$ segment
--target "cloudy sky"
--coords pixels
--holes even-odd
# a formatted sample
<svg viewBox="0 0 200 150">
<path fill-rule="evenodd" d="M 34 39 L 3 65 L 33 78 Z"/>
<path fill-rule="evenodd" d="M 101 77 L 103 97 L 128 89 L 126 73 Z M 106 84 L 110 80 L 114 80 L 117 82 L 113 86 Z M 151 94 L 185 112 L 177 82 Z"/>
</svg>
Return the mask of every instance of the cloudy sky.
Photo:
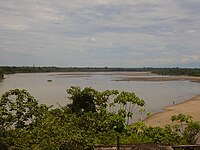
<svg viewBox="0 0 200 150">
<path fill-rule="evenodd" d="M 157 67 L 200 67 L 200 0 L 0 0 L 0 65 L 15 65 L 20 66 L 24 65 L 47 66 L 74 66 L 83 67 L 87 66 L 92 67 L 148 67 L 152 66 Z"/>
</svg>

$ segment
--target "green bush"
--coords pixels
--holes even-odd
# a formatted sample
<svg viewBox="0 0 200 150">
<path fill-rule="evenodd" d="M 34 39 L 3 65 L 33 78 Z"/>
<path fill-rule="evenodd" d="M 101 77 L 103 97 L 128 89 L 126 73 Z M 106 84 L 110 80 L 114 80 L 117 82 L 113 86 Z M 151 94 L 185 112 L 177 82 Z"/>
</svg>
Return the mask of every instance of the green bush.
<svg viewBox="0 0 200 150">
<path fill-rule="evenodd" d="M 116 137 L 120 136 L 120 144 L 147 143 L 155 143 L 167 145 L 189 144 L 193 144 L 197 141 L 200 130 L 200 125 L 198 122 L 194 122 L 186 116 L 182 115 L 173 116 L 171 120 L 181 122 L 188 122 L 184 128 L 180 126 L 169 126 L 164 128 L 156 127 L 148 127 L 142 122 L 137 122 L 130 125 L 125 123 L 129 116 L 127 114 L 131 112 L 130 109 L 126 109 L 127 105 L 131 107 L 137 106 L 144 106 L 145 102 L 137 97 L 134 93 L 122 92 L 109 90 L 101 92 L 95 90 L 91 88 L 86 88 L 82 90 L 77 87 L 72 87 L 67 90 L 72 103 L 63 107 L 53 109 L 52 106 L 41 105 L 25 90 L 18 90 L 20 89 L 11 90 L 2 95 L 0 101 L 0 147 L 5 150 L 10 149 L 21 150 L 34 149 L 38 150 L 49 149 L 59 149 L 63 150 L 74 149 L 89 150 L 94 148 L 95 146 L 100 145 L 116 144 Z M 117 105 L 120 106 L 118 110 L 112 112 L 110 108 Z M 81 103 L 88 103 L 85 105 L 78 105 Z M 114 98 L 110 101 L 110 97 Z"/>
</svg>

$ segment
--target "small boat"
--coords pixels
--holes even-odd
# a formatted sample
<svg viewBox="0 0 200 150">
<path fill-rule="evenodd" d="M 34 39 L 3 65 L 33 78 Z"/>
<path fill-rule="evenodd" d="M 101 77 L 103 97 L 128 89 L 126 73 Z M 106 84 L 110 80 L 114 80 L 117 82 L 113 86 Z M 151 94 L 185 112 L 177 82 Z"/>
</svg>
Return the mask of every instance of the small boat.
<svg viewBox="0 0 200 150">
<path fill-rule="evenodd" d="M 50 79 L 48 79 L 47 82 L 52 82 L 52 80 Z"/>
</svg>

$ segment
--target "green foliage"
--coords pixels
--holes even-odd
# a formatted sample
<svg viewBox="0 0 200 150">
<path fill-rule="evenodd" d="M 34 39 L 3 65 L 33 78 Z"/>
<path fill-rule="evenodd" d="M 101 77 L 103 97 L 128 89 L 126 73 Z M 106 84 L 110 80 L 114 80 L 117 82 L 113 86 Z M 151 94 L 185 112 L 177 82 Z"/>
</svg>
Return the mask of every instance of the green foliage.
<svg viewBox="0 0 200 150">
<path fill-rule="evenodd" d="M 185 145 L 186 144 L 196 144 L 197 140 L 199 139 L 200 133 L 200 123 L 198 122 L 193 121 L 192 117 L 188 115 L 180 114 L 176 115 L 175 115 L 171 117 L 171 120 L 174 121 L 180 122 L 180 126 L 179 124 L 175 125 L 175 129 L 179 134 L 180 135 L 183 137 Z"/>
<path fill-rule="evenodd" d="M 198 140 L 200 135 L 199 136 L 200 132 L 200 126 L 199 122 L 189 122 L 187 125 L 187 126 L 184 131 L 183 136 L 186 142 L 186 143 L 191 144 L 196 144 L 197 140 Z"/>
<path fill-rule="evenodd" d="M 192 117 L 188 115 L 180 114 L 176 115 L 173 115 L 171 118 L 172 122 L 176 122 L 174 121 L 180 122 L 180 125 L 176 125 L 176 130 L 182 132 L 184 132 L 184 123 L 188 123 L 192 121 Z"/>
<path fill-rule="evenodd" d="M 131 103 L 134 105 L 139 105 L 140 100 L 132 93 L 119 92 L 116 90 L 108 90 L 101 92 L 95 90 L 91 88 L 85 88 L 82 90 L 78 87 L 72 87 L 67 90 L 69 97 L 72 101 L 72 103 L 61 108 L 53 109 L 45 105 L 39 105 L 37 101 L 26 91 L 17 89 L 9 91 L 2 95 L 0 103 L 1 123 L 1 146 L 2 146 L 12 149 L 25 149 L 28 147 L 31 149 L 92 149 L 95 145 L 104 144 L 116 144 L 116 136 L 119 134 L 124 134 L 126 130 L 125 120 L 126 116 L 120 112 L 124 109 L 121 108 L 117 111 L 111 112 L 107 110 L 117 104 L 125 106 L 127 102 Z M 124 102 L 122 98 L 126 98 Z"/>
<path fill-rule="evenodd" d="M 131 144 L 146 143 L 153 143 L 169 145 L 175 145 L 179 143 L 181 143 L 181 137 L 177 134 L 179 133 L 175 132 L 169 127 L 168 126 L 164 128 L 158 127 L 150 127 L 146 126 L 143 122 L 138 122 L 129 126 L 129 127 L 128 131 L 130 132 L 129 135 L 131 135 L 127 138 L 126 136 L 126 143 L 128 144 L 133 143 Z"/>
<path fill-rule="evenodd" d="M 95 95 L 97 91 L 93 90 L 95 89 L 90 88 L 86 88 L 82 90 L 81 91 L 80 87 L 71 87 L 71 88 L 67 90 L 67 93 L 71 96 L 67 97 L 71 100 L 72 100 L 72 104 L 69 105 L 69 108 L 70 106 L 72 112 L 75 113 L 80 113 L 92 111 L 92 112 L 96 112 L 95 99 Z"/>
<path fill-rule="evenodd" d="M 1 99 L 0 100 L 0 126 L 7 129 L 13 127 L 18 128 L 22 128 L 28 126 L 28 124 L 32 123 L 37 115 L 38 115 L 38 103 L 26 90 L 22 90 L 16 89 L 15 90 L 11 90 L 2 95 Z"/>
<path fill-rule="evenodd" d="M 129 123 L 129 119 L 133 117 L 133 115 L 134 109 L 137 109 L 138 107 L 142 107 L 145 106 L 145 101 L 136 96 L 135 93 L 125 92 L 124 91 L 120 93 L 116 98 L 115 100 L 114 98 L 114 104 L 116 104 L 120 105 L 118 112 L 119 115 L 120 113 L 120 115 L 125 117 L 126 119 L 127 117 L 127 124 Z M 142 110 L 141 108 L 139 111 Z M 137 107 L 135 108 L 135 105 Z"/>
<path fill-rule="evenodd" d="M 180 68 L 176 67 L 178 68 L 158 68 L 152 69 L 152 73 L 154 73 L 162 75 L 179 75 L 194 76 L 200 76 L 200 69 L 198 68 Z"/>
<path fill-rule="evenodd" d="M 181 138 L 180 137 L 177 133 L 172 131 L 170 127 L 160 128 L 162 127 L 150 127 L 146 130 L 145 130 L 144 134 L 144 138 L 145 142 L 150 143 L 157 143 L 161 144 L 172 145 L 180 143 Z"/>
<path fill-rule="evenodd" d="M 82 91 L 80 87 L 70 87 L 67 91 L 67 93 L 71 96 L 67 97 L 73 102 L 67 106 L 70 108 L 73 113 L 83 114 L 81 113 L 86 112 L 92 111 L 90 112 L 96 112 L 96 111 L 103 115 L 105 113 L 111 112 L 115 113 L 124 118 L 127 119 L 127 125 L 128 123 L 130 118 L 132 118 L 134 110 L 138 109 L 137 108 L 145 106 L 145 101 L 136 96 L 135 93 L 127 92 L 123 92 L 125 91 L 120 92 L 116 90 L 108 90 L 100 92 L 101 91 L 97 91 L 94 89 L 86 87 Z"/>
<path fill-rule="evenodd" d="M 172 117 L 172 121 L 177 121 L 183 123 L 183 129 L 180 130 L 181 126 L 176 126 L 179 128 L 173 128 L 171 125 L 164 128 L 156 127 L 148 127 L 142 122 L 137 122 L 131 125 L 125 124 L 129 113 L 133 110 L 137 108 L 145 105 L 144 101 L 137 97 L 134 93 L 124 92 L 120 92 L 116 90 L 108 90 L 101 92 L 95 90 L 91 88 L 85 88 L 82 90 L 78 87 L 71 87 L 67 91 L 72 102 L 71 104 L 60 108 L 52 108 L 52 106 L 40 105 L 38 103 L 26 90 L 18 90 L 20 89 L 11 90 L 2 95 L 0 102 L 0 148 L 4 150 L 10 149 L 21 150 L 34 149 L 38 150 L 49 149 L 56 149 L 67 150 L 78 149 L 87 150 L 94 149 L 95 145 L 112 144 L 116 144 L 116 137 L 120 136 L 120 144 L 147 143 L 154 143 L 175 145 L 182 144 L 193 144 L 197 141 L 200 130 L 200 124 L 197 122 L 193 122 L 191 118 L 182 114 Z M 142 113 L 145 109 L 140 110 Z"/>
<path fill-rule="evenodd" d="M 175 122 L 173 121 L 178 121 L 182 123 L 185 122 L 187 123 L 192 121 L 192 117 L 188 115 L 180 114 L 176 115 L 173 115 L 171 118 L 172 121 Z"/>
</svg>

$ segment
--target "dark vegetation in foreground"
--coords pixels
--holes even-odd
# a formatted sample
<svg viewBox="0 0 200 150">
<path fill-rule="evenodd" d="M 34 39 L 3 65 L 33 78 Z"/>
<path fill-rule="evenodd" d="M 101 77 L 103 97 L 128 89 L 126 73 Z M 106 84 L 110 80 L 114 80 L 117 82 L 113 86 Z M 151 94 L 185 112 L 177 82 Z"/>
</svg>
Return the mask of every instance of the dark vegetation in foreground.
<svg viewBox="0 0 200 150">
<path fill-rule="evenodd" d="M 146 67 L 142 68 L 112 68 L 104 67 L 100 68 L 96 67 L 45 67 L 23 66 L 19 67 L 15 66 L 1 66 L 0 68 L 0 74 L 2 74 L 1 72 L 4 72 L 5 74 L 18 73 L 27 73 L 46 72 L 113 72 L 118 71 L 143 72 L 151 72 L 156 74 L 165 75 L 179 75 L 196 76 L 200 76 L 200 68 L 159 68 Z"/>
<path fill-rule="evenodd" d="M 129 120 L 134 117 L 133 111 L 144 112 L 145 101 L 136 96 L 134 93 L 126 92 L 120 92 L 116 90 L 108 90 L 100 92 L 90 88 L 81 89 L 78 87 L 70 87 L 67 91 L 71 103 L 59 108 L 55 108 L 40 103 L 25 90 L 16 89 L 8 91 L 1 96 L 0 103 L 0 147 L 5 150 L 20 149 L 59 149 L 63 150 L 72 149 L 83 149 L 88 150 L 93 149 L 97 146 L 102 145 L 111 145 L 116 144 L 116 137 L 119 136 L 121 144 L 151 143 L 165 145 L 195 144 L 199 138 L 200 128 L 199 122 L 194 122 L 191 117 L 181 114 L 171 117 L 172 121 L 177 121 L 177 125 L 173 126 L 167 126 L 163 128 L 159 127 L 152 127 L 146 126 L 141 120 L 129 125 Z"/>
</svg>

